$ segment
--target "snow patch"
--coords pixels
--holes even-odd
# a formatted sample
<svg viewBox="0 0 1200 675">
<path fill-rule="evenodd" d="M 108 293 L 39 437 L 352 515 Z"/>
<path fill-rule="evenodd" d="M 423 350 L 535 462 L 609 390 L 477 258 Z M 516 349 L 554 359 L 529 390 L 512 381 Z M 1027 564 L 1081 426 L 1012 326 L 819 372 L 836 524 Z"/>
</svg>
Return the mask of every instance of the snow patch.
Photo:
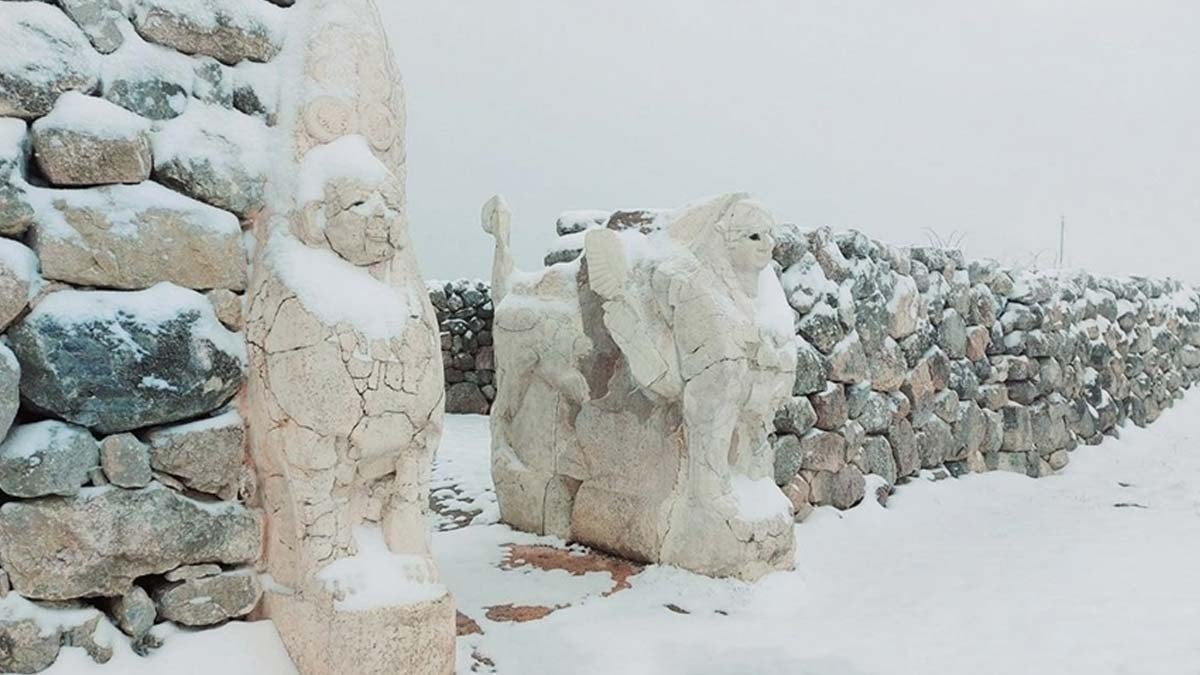
<svg viewBox="0 0 1200 675">
<path fill-rule="evenodd" d="M 397 554 L 388 550 L 381 530 L 377 527 L 358 526 L 353 530 L 358 554 L 337 560 L 318 572 L 316 578 L 324 583 L 327 590 L 340 598 L 334 602 L 337 610 L 351 612 L 435 601 L 447 593 L 446 587 L 441 584 L 421 580 L 429 574 L 431 562 L 424 556 Z"/>
<path fill-rule="evenodd" d="M 59 97 L 50 113 L 33 124 L 33 130 L 38 131 L 63 130 L 103 139 L 115 140 L 130 139 L 150 132 L 151 122 L 106 100 L 70 90 Z"/>
</svg>

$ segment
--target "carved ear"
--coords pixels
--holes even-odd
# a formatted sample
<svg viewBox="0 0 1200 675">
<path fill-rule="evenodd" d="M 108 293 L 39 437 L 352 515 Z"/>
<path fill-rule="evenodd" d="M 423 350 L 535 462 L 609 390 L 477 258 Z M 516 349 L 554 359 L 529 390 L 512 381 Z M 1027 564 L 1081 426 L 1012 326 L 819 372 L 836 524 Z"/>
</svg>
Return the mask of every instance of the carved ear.
<svg viewBox="0 0 1200 675">
<path fill-rule="evenodd" d="M 668 230 L 670 238 L 685 245 L 690 245 L 708 229 L 714 227 L 719 220 L 726 215 L 737 202 L 750 198 L 747 193 L 738 192 L 726 194 L 688 205 L 682 208 Z"/>
<path fill-rule="evenodd" d="M 506 201 L 502 195 L 497 194 L 492 196 L 483 206 L 481 214 L 481 224 L 484 231 L 506 241 L 511 220 L 511 211 Z"/>
<path fill-rule="evenodd" d="M 628 268 L 622 243 L 614 231 L 602 228 L 590 229 L 585 236 L 584 246 L 585 258 L 587 262 L 589 287 L 607 301 L 622 296 L 628 272 Z"/>
</svg>

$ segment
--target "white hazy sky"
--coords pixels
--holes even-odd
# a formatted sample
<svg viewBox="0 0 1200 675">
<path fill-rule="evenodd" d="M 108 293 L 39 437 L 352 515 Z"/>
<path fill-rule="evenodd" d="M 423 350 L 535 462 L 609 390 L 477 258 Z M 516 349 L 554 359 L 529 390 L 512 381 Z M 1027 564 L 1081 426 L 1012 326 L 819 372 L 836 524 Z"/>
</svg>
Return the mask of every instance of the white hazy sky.
<svg viewBox="0 0 1200 675">
<path fill-rule="evenodd" d="M 751 191 L 773 209 L 780 222 L 855 228 L 896 244 L 925 243 L 931 230 L 945 237 L 961 232 L 967 254 L 1020 263 L 1054 263 L 1060 213 L 1067 219 L 1067 264 L 1109 273 L 1169 274 L 1200 284 L 1200 12 L 1196 0 L 913 0 L 589 0 L 378 0 L 407 84 L 410 215 L 414 242 L 427 278 L 489 277 L 492 241 L 478 227 L 479 206 L 494 192 L 504 193 L 515 211 L 514 242 L 519 266 L 534 267 L 552 238 L 555 216 L 566 209 L 679 205 L 701 196 L 735 190 Z"/>
</svg>

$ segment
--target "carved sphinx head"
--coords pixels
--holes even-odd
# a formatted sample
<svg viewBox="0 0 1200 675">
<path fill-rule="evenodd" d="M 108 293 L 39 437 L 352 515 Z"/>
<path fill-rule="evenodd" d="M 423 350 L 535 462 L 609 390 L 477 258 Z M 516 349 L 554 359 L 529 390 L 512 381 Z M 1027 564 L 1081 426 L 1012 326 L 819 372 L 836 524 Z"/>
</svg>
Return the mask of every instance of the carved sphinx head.
<svg viewBox="0 0 1200 675">
<path fill-rule="evenodd" d="M 746 199 L 736 202 L 720 221 L 718 227 L 723 233 L 727 247 L 730 265 L 736 273 L 758 273 L 771 263 L 775 241 L 773 235 L 774 223 L 773 217 L 767 209 L 755 201 Z"/>
<path fill-rule="evenodd" d="M 365 266 L 383 262 L 392 258 L 405 240 L 403 207 L 399 190 L 388 184 L 368 184 L 356 179 L 333 179 L 325 185 L 323 202 L 313 201 L 305 205 L 297 233 L 301 239 L 310 245 L 327 246 L 352 264 Z"/>
</svg>

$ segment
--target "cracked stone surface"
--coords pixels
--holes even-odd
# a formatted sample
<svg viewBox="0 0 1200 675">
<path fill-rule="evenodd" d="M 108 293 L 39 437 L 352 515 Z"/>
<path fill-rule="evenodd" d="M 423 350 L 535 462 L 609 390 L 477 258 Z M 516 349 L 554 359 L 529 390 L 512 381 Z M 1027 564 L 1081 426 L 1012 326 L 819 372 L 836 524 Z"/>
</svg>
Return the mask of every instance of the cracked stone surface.
<svg viewBox="0 0 1200 675">
<path fill-rule="evenodd" d="M 497 245 L 493 287 L 497 396 L 492 410 L 493 472 L 502 520 L 521 529 L 571 538 L 636 560 L 673 564 L 708 575 L 754 579 L 774 569 L 791 567 L 793 506 L 775 484 L 774 451 L 766 437 L 778 407 L 791 397 L 796 368 L 792 313 L 770 264 L 773 221 L 766 210 L 740 193 L 713 199 L 685 210 L 663 229 L 647 233 L 596 228 L 588 231 L 583 260 L 554 266 L 537 275 L 515 275 L 507 247 L 511 217 L 499 198 L 484 207 L 484 229 L 495 236 Z"/>
</svg>

